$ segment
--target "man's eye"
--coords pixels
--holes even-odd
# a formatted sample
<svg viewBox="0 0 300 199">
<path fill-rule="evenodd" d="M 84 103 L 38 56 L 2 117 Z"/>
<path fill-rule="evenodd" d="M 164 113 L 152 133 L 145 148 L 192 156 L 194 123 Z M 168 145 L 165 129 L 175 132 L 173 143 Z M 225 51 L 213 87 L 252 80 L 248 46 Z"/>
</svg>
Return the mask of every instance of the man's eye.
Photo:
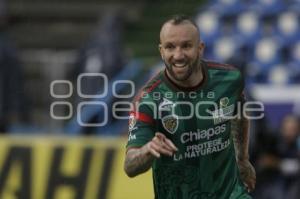
<svg viewBox="0 0 300 199">
<path fill-rule="evenodd" d="M 182 47 L 185 49 L 191 48 L 193 46 L 190 44 L 184 44 Z"/>
<path fill-rule="evenodd" d="M 168 45 L 164 47 L 167 49 L 173 49 L 175 47 L 171 45 Z"/>
</svg>

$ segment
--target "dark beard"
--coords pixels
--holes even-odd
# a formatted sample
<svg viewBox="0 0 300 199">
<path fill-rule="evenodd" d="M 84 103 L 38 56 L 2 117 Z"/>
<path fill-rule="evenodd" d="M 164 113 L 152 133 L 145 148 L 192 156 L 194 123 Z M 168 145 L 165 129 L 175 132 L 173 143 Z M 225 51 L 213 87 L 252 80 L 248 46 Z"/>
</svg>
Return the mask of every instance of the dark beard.
<svg viewBox="0 0 300 199">
<path fill-rule="evenodd" d="M 177 81 L 184 81 L 188 80 L 191 75 L 195 72 L 199 72 L 197 71 L 201 68 L 200 63 L 200 55 L 198 55 L 197 59 L 192 63 L 189 65 L 188 66 L 188 70 L 186 75 L 181 78 L 178 78 L 173 71 L 172 66 L 171 64 L 167 64 L 165 61 L 164 59 L 164 61 L 166 68 L 171 76 Z"/>
</svg>

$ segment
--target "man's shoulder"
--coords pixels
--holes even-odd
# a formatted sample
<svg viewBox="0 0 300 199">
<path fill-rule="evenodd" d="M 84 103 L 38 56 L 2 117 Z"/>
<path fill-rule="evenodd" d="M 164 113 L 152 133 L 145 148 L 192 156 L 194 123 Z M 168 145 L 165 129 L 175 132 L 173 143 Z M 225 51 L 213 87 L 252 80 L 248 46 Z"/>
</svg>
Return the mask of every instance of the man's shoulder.
<svg viewBox="0 0 300 199">
<path fill-rule="evenodd" d="M 215 79 L 219 79 L 226 80 L 224 79 L 238 80 L 243 79 L 241 71 L 236 67 L 232 65 L 223 63 L 219 63 L 214 61 L 205 61 L 205 63 L 209 76 Z"/>
<path fill-rule="evenodd" d="M 150 99 L 153 92 L 155 92 L 158 88 L 159 90 L 159 84 L 160 86 L 163 82 L 163 80 L 162 75 L 163 71 L 160 71 L 157 73 L 152 77 L 148 81 L 139 91 L 135 97 L 134 101 L 139 101 L 142 99 L 140 98 L 146 99 Z"/>
<path fill-rule="evenodd" d="M 240 70 L 236 67 L 232 65 L 223 63 L 219 63 L 214 61 L 205 61 L 207 70 L 212 83 L 226 82 L 231 84 L 233 82 L 237 85 L 244 85 L 244 79 L 243 75 Z"/>
<path fill-rule="evenodd" d="M 162 78 L 163 72 L 163 70 L 157 73 L 151 78 L 148 81 L 143 87 L 142 90 L 147 93 L 149 94 L 159 87 L 159 86 L 163 81 L 163 76 Z"/>
<path fill-rule="evenodd" d="M 208 60 L 204 60 L 204 61 L 206 64 L 208 70 L 216 70 L 231 71 L 238 71 L 240 70 L 236 67 L 230 64 L 221 63 L 214 61 Z"/>
</svg>

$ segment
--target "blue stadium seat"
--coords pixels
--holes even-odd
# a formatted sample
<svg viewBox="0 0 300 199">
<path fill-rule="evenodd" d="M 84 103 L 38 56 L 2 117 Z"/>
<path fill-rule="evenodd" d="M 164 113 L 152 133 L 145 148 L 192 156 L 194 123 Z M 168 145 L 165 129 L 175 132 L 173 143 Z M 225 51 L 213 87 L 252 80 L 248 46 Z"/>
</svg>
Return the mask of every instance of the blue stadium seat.
<svg viewBox="0 0 300 199">
<path fill-rule="evenodd" d="M 252 0 L 254 1 L 250 1 L 249 7 L 254 10 L 258 13 L 263 16 L 275 16 L 285 9 L 286 7 L 286 5 L 283 0 Z"/>
<path fill-rule="evenodd" d="M 280 43 L 277 39 L 273 38 L 263 38 L 257 42 L 254 48 L 253 60 L 251 60 L 258 63 L 262 66 L 262 70 L 264 71 L 267 71 L 269 67 L 282 62 L 281 51 L 282 47 Z"/>
<path fill-rule="evenodd" d="M 246 68 L 246 84 L 248 87 L 252 85 L 252 84 L 259 83 L 267 83 L 267 74 L 261 72 L 260 65 L 256 62 L 248 62 Z"/>
<path fill-rule="evenodd" d="M 300 83 L 300 38 L 290 49 L 290 61 L 287 65 L 290 72 L 290 78 L 292 83 Z"/>
<path fill-rule="evenodd" d="M 228 36 L 225 36 L 221 37 L 216 40 L 215 41 L 213 45 L 213 52 L 212 50 L 213 59 L 220 62 L 225 62 L 230 59 L 234 56 L 237 56 L 237 53 L 239 49 L 240 49 L 242 45 L 241 40 L 237 37 Z"/>
<path fill-rule="evenodd" d="M 217 13 L 222 17 L 228 17 L 235 16 L 243 11 L 246 7 L 246 5 L 240 0 L 212 0 L 214 1 L 210 1 L 210 6 L 208 7 L 209 9 L 210 10 Z"/>
<path fill-rule="evenodd" d="M 287 0 L 287 3 L 290 4 L 299 4 L 300 6 L 300 1 L 298 0 Z"/>
<path fill-rule="evenodd" d="M 272 66 L 268 74 L 268 79 L 267 83 L 275 85 L 288 85 L 286 84 L 290 83 L 289 76 L 290 75 L 287 67 L 282 64 L 278 64 L 273 66 Z"/>
<path fill-rule="evenodd" d="M 290 0 L 287 5 L 287 10 L 292 11 L 298 14 L 299 16 L 300 12 L 300 1 L 298 0 Z"/>
<path fill-rule="evenodd" d="M 214 58 L 213 52 L 214 48 L 213 50 L 213 45 L 206 45 L 205 43 L 205 48 L 203 57 L 208 60 L 213 60 Z"/>
<path fill-rule="evenodd" d="M 297 38 L 299 39 L 295 42 L 294 43 L 291 47 L 290 49 L 291 61 L 296 62 L 296 63 L 300 64 L 300 42 L 300 38 Z M 300 66 L 299 64 L 299 68 L 300 68 Z"/>
<path fill-rule="evenodd" d="M 253 79 L 253 81 L 255 81 L 261 83 L 267 83 L 268 81 L 268 73 L 271 71 L 272 67 L 281 63 L 282 63 L 282 57 L 281 53 L 282 47 L 277 39 L 273 38 L 263 38 L 256 43 L 253 50 L 254 50 L 252 59 L 251 60 L 248 66 L 248 70 L 249 77 Z"/>
<path fill-rule="evenodd" d="M 221 33 L 220 28 L 220 22 L 219 17 L 215 12 L 207 11 L 206 12 L 200 13 L 200 14 L 196 16 L 195 20 L 199 28 L 202 41 L 204 41 L 206 45 L 210 45 L 219 37 Z"/>
<path fill-rule="evenodd" d="M 300 16 L 300 0 L 213 0 L 208 2 L 202 10 L 198 12 L 196 19 L 203 40 L 206 44 L 205 58 L 214 59 L 225 62 L 233 57 L 243 56 L 249 66 L 248 69 L 250 79 L 261 82 L 286 82 L 290 83 L 291 76 L 294 82 L 298 78 L 300 80 L 298 71 L 300 71 L 300 62 L 294 56 L 290 58 L 290 53 L 294 53 L 287 49 L 299 40 L 300 36 L 299 20 Z M 283 68 L 280 64 L 284 65 L 286 69 L 292 72 L 282 76 L 278 75 Z M 242 49 L 247 49 L 242 53 Z"/>
<path fill-rule="evenodd" d="M 300 84 L 300 67 L 299 63 L 293 62 L 291 62 L 287 64 L 288 68 L 289 72 L 290 71 L 289 75 L 289 79 L 290 79 L 289 83 L 294 84 Z"/>
<path fill-rule="evenodd" d="M 238 16 L 235 25 L 235 33 L 239 36 L 243 38 L 244 45 L 245 44 L 249 46 L 252 46 L 261 38 L 263 33 L 261 21 L 260 16 L 256 13 L 252 11 L 248 11 L 243 13 Z"/>
<path fill-rule="evenodd" d="M 281 41 L 283 45 L 288 46 L 292 44 L 296 41 L 300 39 L 300 32 L 299 21 L 299 17 L 295 12 L 287 11 L 282 13 L 278 16 L 276 25 L 275 30 L 275 35 L 278 36 Z"/>
</svg>

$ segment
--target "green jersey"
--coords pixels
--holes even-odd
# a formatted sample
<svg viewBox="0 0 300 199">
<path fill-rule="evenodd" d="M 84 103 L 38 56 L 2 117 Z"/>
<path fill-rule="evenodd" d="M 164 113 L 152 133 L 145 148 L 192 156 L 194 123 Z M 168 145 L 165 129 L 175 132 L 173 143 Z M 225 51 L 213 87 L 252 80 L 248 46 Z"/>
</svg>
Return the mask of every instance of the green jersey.
<svg viewBox="0 0 300 199">
<path fill-rule="evenodd" d="M 156 132 L 161 132 L 177 146 L 178 150 L 172 157 L 162 156 L 154 161 L 152 166 L 155 196 L 156 199 L 217 199 L 250 198 L 239 177 L 231 131 L 231 120 L 238 110 L 243 100 L 242 94 L 243 88 L 243 82 L 240 71 L 228 65 L 206 61 L 202 61 L 204 80 L 197 86 L 193 88 L 180 88 L 169 79 L 165 71 L 162 71 L 151 80 L 147 84 L 136 98 L 134 105 L 134 110 L 130 113 L 129 124 L 129 136 L 127 148 L 143 146 L 153 138 Z"/>
</svg>

